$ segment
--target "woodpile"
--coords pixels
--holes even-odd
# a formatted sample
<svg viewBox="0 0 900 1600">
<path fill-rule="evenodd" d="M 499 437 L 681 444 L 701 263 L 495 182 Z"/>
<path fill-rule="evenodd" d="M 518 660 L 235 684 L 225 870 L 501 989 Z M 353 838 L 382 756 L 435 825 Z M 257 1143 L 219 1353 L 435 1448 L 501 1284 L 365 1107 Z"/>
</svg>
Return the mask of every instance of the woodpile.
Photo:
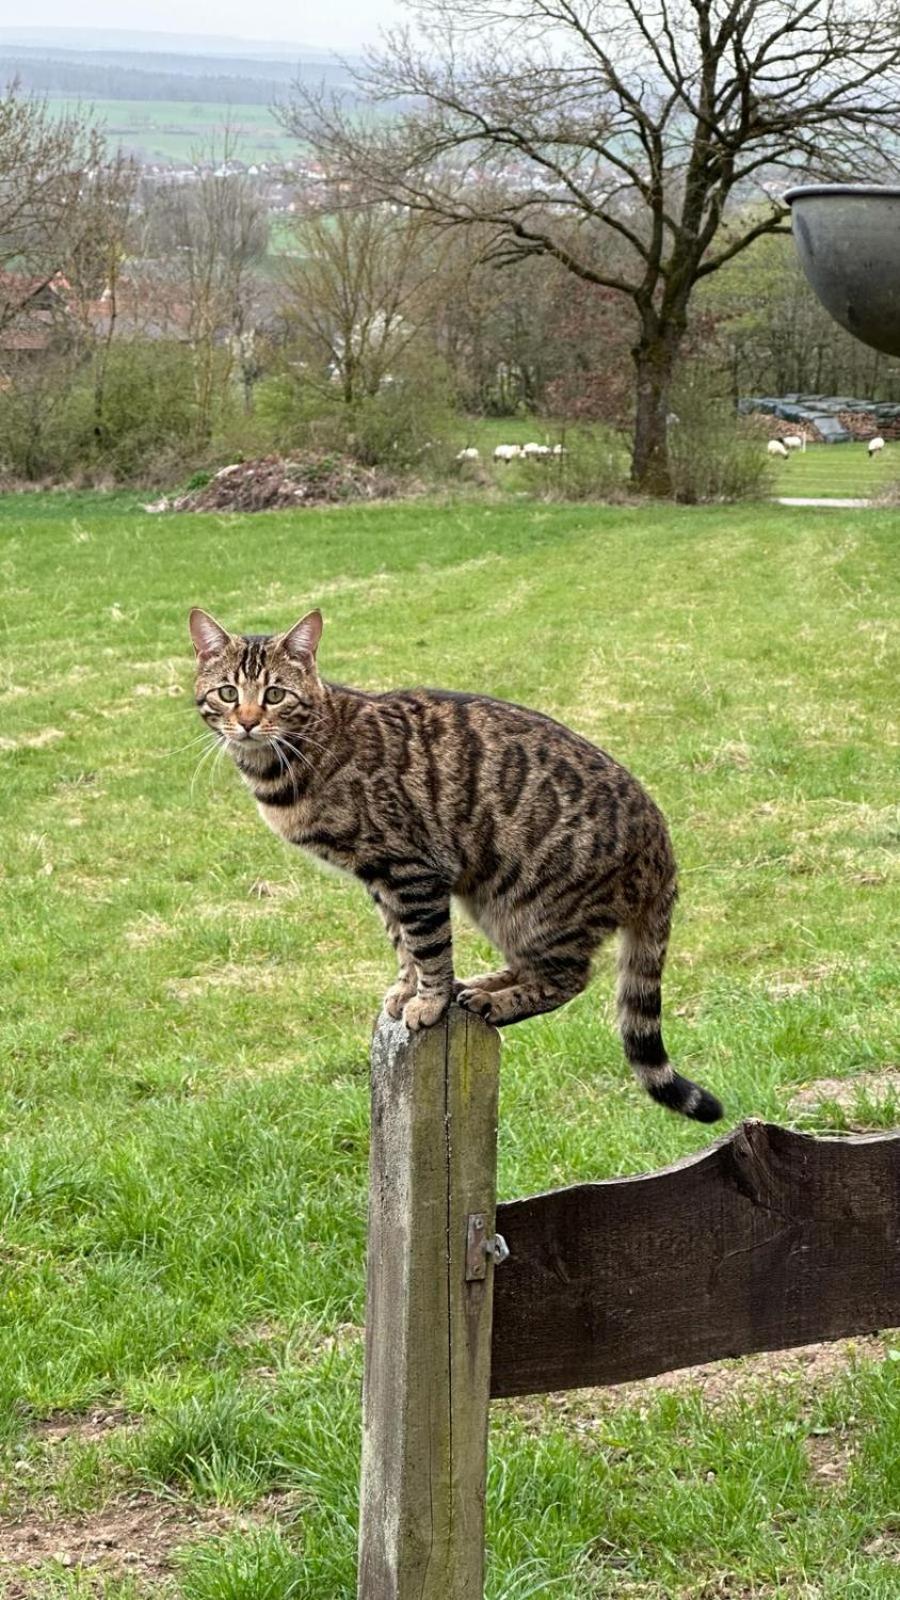
<svg viewBox="0 0 900 1600">
<path fill-rule="evenodd" d="M 876 411 L 842 411 L 837 413 L 838 419 L 843 427 L 851 434 L 854 440 L 865 441 L 879 435 L 888 440 L 900 440 L 900 417 L 880 417 Z"/>
<path fill-rule="evenodd" d="M 760 412 L 754 412 L 749 414 L 754 426 L 754 431 L 759 433 L 760 437 L 771 440 L 794 434 L 805 438 L 808 443 L 821 442 L 821 435 L 811 422 L 800 423 L 788 422 L 774 415 Z"/>
<path fill-rule="evenodd" d="M 879 434 L 888 441 L 900 440 L 900 404 L 886 401 L 872 401 L 852 396 L 790 393 L 779 397 L 746 397 L 739 402 L 739 413 L 754 420 L 762 437 L 773 439 L 792 434 L 802 435 L 809 442 L 841 443 L 853 441 L 865 442 Z"/>
<path fill-rule="evenodd" d="M 145 509 L 208 512 L 231 511 L 248 512 L 389 498 L 397 492 L 397 483 L 380 470 L 367 467 L 341 456 L 305 454 L 289 458 L 275 456 L 232 464 L 220 470 L 208 482 L 184 494 L 161 501 Z"/>
</svg>

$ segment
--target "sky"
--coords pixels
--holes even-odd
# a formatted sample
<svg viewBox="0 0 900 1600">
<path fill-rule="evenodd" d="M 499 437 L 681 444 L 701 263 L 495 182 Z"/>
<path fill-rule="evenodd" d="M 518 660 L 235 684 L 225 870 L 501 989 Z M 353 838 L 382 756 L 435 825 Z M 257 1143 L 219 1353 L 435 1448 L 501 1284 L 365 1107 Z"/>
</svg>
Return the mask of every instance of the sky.
<svg viewBox="0 0 900 1600">
<path fill-rule="evenodd" d="M 95 29 L 154 31 L 189 34 L 226 35 L 255 41 L 272 40 L 350 51 L 364 44 L 377 42 L 380 29 L 402 19 L 403 13 L 399 0 L 251 0 L 166 0 L 133 0 L 124 11 L 120 0 L 80 0 L 73 12 L 72 0 L 42 0 L 39 14 L 30 19 L 44 27 Z M 21 14 L 3 19 L 8 24 L 26 22 Z"/>
</svg>

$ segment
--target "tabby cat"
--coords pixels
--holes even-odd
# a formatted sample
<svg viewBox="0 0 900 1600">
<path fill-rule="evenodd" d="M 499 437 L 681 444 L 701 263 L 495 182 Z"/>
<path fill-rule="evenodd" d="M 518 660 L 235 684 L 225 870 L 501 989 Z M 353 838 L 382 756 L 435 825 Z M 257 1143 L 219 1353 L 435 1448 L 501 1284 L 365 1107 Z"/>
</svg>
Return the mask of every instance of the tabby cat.
<svg viewBox="0 0 900 1600">
<path fill-rule="evenodd" d="M 721 1117 L 721 1106 L 711 1094 L 672 1070 L 661 1036 L 661 979 L 676 892 L 675 861 L 663 816 L 635 779 L 604 752 L 545 715 L 481 695 L 419 689 L 372 694 L 321 679 L 315 662 L 323 618 L 313 610 L 283 635 L 231 635 L 204 611 L 194 609 L 189 624 L 198 660 L 196 701 L 201 717 L 232 755 L 269 826 L 280 836 L 361 878 L 378 908 L 399 959 L 399 976 L 384 1000 L 388 1012 L 414 1030 L 437 1023 L 451 1000 L 499 1026 L 560 1007 L 586 987 L 595 950 L 614 929 L 620 932 L 618 1012 L 625 1054 L 650 1096 L 663 1105 L 706 1123 Z M 502 971 L 454 981 L 450 916 L 451 894 L 505 956 Z"/>
</svg>

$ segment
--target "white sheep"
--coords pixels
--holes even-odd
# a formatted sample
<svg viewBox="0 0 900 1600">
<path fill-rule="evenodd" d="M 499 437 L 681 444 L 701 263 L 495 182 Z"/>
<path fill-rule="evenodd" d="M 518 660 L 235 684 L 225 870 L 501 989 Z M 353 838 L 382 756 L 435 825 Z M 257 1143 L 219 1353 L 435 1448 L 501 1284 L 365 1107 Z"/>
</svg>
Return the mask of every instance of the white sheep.
<svg viewBox="0 0 900 1600">
<path fill-rule="evenodd" d="M 773 457 L 787 458 L 790 452 L 782 439 L 773 439 L 768 442 L 767 447 L 767 454 Z"/>
<path fill-rule="evenodd" d="M 886 446 L 883 436 L 877 435 L 869 440 L 867 448 L 869 458 L 871 459 Z"/>
<path fill-rule="evenodd" d="M 542 449 L 541 444 L 531 441 L 524 444 L 521 448 L 521 455 L 527 459 L 533 459 L 540 455 Z"/>
<path fill-rule="evenodd" d="M 561 443 L 557 443 L 552 448 L 552 455 L 555 457 L 563 457 L 568 454 L 568 450 Z"/>
<path fill-rule="evenodd" d="M 521 447 L 517 444 L 498 444 L 493 451 L 493 458 L 495 462 L 509 462 L 521 456 L 522 452 Z"/>
<path fill-rule="evenodd" d="M 476 461 L 480 459 L 480 453 L 477 447 L 467 446 L 458 452 L 456 458 L 457 462 Z"/>
<path fill-rule="evenodd" d="M 790 434 L 783 437 L 782 442 L 789 451 L 800 450 L 804 450 L 806 442 L 805 436 L 798 434 Z"/>
</svg>

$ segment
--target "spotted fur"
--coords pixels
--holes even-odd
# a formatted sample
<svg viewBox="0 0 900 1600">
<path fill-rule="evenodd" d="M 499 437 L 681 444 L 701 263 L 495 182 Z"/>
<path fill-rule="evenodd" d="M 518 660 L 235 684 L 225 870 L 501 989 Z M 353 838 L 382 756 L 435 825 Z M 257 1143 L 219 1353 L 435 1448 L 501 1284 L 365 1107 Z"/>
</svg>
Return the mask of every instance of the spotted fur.
<svg viewBox="0 0 900 1600">
<path fill-rule="evenodd" d="M 398 957 L 399 974 L 384 1003 L 413 1030 L 437 1023 L 454 994 L 458 1003 L 499 1027 L 559 1007 L 586 987 L 595 951 L 612 932 L 619 931 L 618 1017 L 625 1054 L 642 1084 L 657 1102 L 702 1121 L 716 1120 L 722 1111 L 714 1097 L 673 1070 L 661 1034 L 661 981 L 676 891 L 676 863 L 663 816 L 637 781 L 605 752 L 543 714 L 481 695 L 422 689 L 373 694 L 322 680 L 315 663 L 322 616 L 312 611 L 283 636 L 232 636 L 204 612 L 193 611 L 190 628 L 198 658 L 197 705 L 201 716 L 229 750 L 269 826 L 284 839 L 359 877 L 376 904 Z M 453 895 L 505 957 L 503 970 L 462 980 L 454 977 L 450 910 Z"/>
</svg>

